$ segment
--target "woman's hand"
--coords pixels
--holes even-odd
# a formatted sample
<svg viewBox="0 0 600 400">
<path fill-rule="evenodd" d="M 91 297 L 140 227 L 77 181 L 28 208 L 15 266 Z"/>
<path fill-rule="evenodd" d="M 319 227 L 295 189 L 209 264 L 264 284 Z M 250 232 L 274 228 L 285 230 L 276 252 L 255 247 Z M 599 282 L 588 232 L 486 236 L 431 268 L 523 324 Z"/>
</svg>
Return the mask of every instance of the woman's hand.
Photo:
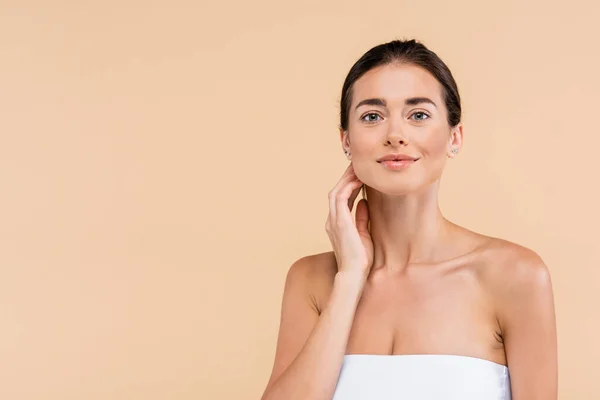
<svg viewBox="0 0 600 400">
<path fill-rule="evenodd" d="M 338 266 L 338 272 L 355 272 L 366 279 L 373 263 L 373 242 L 368 228 L 369 214 L 366 200 L 362 199 L 358 202 L 356 212 L 356 222 L 353 221 L 351 211 L 355 200 L 363 184 L 355 174 L 352 164 L 350 164 L 338 183 L 329 193 L 329 201 L 330 209 L 325 228 L 333 247 Z"/>
</svg>

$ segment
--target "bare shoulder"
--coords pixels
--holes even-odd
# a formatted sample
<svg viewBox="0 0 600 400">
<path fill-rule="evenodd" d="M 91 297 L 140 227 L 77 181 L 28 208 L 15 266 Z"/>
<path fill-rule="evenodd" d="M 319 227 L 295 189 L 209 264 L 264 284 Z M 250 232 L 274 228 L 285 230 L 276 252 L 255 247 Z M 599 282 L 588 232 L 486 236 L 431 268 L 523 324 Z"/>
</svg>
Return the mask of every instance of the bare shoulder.
<svg viewBox="0 0 600 400">
<path fill-rule="evenodd" d="M 328 252 L 319 253 L 304 256 L 295 261 L 290 267 L 288 273 L 287 282 L 302 283 L 308 293 L 315 308 L 320 313 L 330 294 L 337 271 L 337 264 L 334 252 L 330 251 Z"/>
<path fill-rule="evenodd" d="M 318 320 L 321 311 L 323 294 L 333 279 L 337 270 L 333 253 L 321 253 L 301 257 L 291 264 L 287 272 L 281 307 L 280 324 L 273 368 L 266 388 L 265 393 L 297 356 L 308 339 Z"/>
<path fill-rule="evenodd" d="M 499 238 L 489 237 L 485 244 L 481 249 L 481 253 L 485 261 L 486 267 L 484 272 L 487 284 L 498 289 L 506 288 L 506 284 L 516 285 L 520 284 L 531 285 L 541 284 L 550 279 L 549 269 L 539 254 L 531 249 L 513 242 Z"/>
<path fill-rule="evenodd" d="M 496 317 L 503 339 L 505 355 L 511 371 L 511 383 L 513 396 L 520 398 L 538 398 L 557 399 L 557 342 L 556 319 L 552 285 L 549 269 L 538 253 L 529 248 L 501 239 L 495 239 L 488 243 L 486 252 L 486 272 L 485 287 L 492 295 Z"/>
<path fill-rule="evenodd" d="M 318 253 L 304 256 L 295 261 L 289 268 L 288 275 L 292 275 L 298 279 L 306 280 L 311 285 L 317 285 L 334 278 L 337 271 L 337 265 L 334 253 L 331 250 L 330 252 Z"/>
<path fill-rule="evenodd" d="M 481 281 L 492 298 L 497 318 L 505 334 L 506 328 L 530 313 L 542 313 L 547 311 L 548 316 L 553 313 L 553 290 L 549 269 L 539 254 L 531 249 L 513 242 L 497 238 L 490 238 L 482 250 L 485 268 L 481 270 Z"/>
</svg>

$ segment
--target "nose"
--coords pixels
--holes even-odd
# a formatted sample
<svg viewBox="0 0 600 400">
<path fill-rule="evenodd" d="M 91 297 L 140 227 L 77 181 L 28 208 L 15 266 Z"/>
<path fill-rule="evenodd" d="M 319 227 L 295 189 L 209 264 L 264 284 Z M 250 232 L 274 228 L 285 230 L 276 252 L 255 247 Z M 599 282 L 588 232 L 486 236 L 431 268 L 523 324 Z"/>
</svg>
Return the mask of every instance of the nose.
<svg viewBox="0 0 600 400">
<path fill-rule="evenodd" d="M 400 122 L 390 122 L 388 131 L 386 137 L 386 146 L 395 146 L 402 145 L 406 146 L 408 143 L 406 136 L 402 130 Z"/>
</svg>

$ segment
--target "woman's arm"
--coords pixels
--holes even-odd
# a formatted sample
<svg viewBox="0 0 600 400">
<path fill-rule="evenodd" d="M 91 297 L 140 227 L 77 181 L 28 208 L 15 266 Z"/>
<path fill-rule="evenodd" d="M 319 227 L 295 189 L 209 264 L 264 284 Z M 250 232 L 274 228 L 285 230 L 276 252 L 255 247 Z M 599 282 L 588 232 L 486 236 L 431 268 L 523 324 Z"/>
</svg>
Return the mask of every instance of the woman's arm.
<svg viewBox="0 0 600 400">
<path fill-rule="evenodd" d="M 311 303 L 310 282 L 315 269 L 323 266 L 315 265 L 318 255 L 301 258 L 290 267 L 286 280 L 282 304 L 281 319 L 273 369 L 272 373 L 261 400 L 330 400 L 334 394 L 355 312 L 365 283 L 365 277 L 350 271 L 337 273 L 328 303 L 320 315 Z"/>
<path fill-rule="evenodd" d="M 498 319 L 502 330 L 511 383 L 513 400 L 556 400 L 558 389 L 557 340 L 553 293 L 550 275 L 548 269 L 540 257 L 533 251 L 519 246 L 502 268 L 498 268 L 494 285 L 497 296 Z"/>
</svg>

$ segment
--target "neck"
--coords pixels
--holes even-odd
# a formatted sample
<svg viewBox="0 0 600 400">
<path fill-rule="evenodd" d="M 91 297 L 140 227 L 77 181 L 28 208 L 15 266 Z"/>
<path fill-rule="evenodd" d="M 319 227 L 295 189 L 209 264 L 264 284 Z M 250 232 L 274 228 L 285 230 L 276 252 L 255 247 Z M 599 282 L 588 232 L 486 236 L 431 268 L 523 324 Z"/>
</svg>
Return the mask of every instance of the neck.
<svg viewBox="0 0 600 400">
<path fill-rule="evenodd" d="M 416 192 L 403 195 L 387 195 L 367 187 L 367 194 L 370 219 L 370 231 L 374 247 L 373 269 L 385 268 L 390 272 L 401 272 L 410 264 L 434 262 L 442 256 L 449 232 L 453 224 L 444 217 L 440 211 L 437 198 L 438 190 L 437 182 L 421 192 Z"/>
</svg>

